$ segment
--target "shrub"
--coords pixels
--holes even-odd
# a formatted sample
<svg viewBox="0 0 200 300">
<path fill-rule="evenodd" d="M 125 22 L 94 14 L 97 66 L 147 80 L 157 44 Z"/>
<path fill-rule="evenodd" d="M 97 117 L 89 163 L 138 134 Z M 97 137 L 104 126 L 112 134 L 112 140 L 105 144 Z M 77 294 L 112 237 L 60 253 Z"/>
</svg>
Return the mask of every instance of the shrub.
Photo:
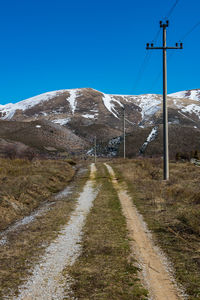
<svg viewBox="0 0 200 300">
<path fill-rule="evenodd" d="M 13 159 L 20 158 L 27 159 L 31 161 L 36 156 L 36 152 L 34 150 L 27 146 L 23 144 L 19 143 L 7 143 L 4 148 L 4 153 L 3 153 L 6 158 Z"/>
</svg>

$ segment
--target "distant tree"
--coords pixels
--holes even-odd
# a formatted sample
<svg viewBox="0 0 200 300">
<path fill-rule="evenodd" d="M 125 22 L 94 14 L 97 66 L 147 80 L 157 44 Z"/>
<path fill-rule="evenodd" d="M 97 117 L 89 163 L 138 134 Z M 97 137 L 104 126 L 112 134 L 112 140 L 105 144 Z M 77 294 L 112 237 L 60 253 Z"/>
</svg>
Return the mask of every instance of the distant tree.
<svg viewBox="0 0 200 300">
<path fill-rule="evenodd" d="M 8 159 L 13 159 L 18 158 L 27 159 L 31 161 L 36 156 L 36 152 L 35 154 L 34 150 L 27 146 L 20 143 L 7 143 L 4 148 L 4 153 L 5 157 L 10 158 Z"/>
<path fill-rule="evenodd" d="M 190 154 L 190 158 L 194 158 L 194 151 L 191 151 Z"/>
<path fill-rule="evenodd" d="M 176 161 L 180 160 L 181 156 L 181 153 L 179 152 L 177 152 L 176 155 L 175 159 L 176 157 Z"/>
<path fill-rule="evenodd" d="M 199 159 L 199 155 L 197 150 L 195 150 L 194 154 L 194 158 L 197 159 Z"/>
<path fill-rule="evenodd" d="M 189 161 L 190 159 L 190 154 L 189 153 L 185 153 L 177 152 L 176 154 L 176 158 L 177 162 L 179 160 L 185 160 Z"/>
<path fill-rule="evenodd" d="M 181 153 L 181 158 L 182 160 L 186 160 L 189 161 L 190 160 L 190 156 L 189 153 Z"/>
<path fill-rule="evenodd" d="M 5 153 L 5 156 L 9 158 L 10 159 L 15 159 L 16 157 L 17 152 L 16 150 L 16 146 L 13 144 L 7 144 L 4 149 Z"/>
</svg>

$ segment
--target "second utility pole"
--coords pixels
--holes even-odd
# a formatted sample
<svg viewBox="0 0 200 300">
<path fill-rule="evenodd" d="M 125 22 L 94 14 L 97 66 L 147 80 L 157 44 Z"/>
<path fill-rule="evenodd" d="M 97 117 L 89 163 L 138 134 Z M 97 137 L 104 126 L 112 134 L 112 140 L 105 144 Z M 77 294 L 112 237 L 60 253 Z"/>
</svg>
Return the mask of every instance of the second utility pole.
<svg viewBox="0 0 200 300">
<path fill-rule="evenodd" d="M 96 147 L 97 149 L 96 141 L 96 135 L 94 138 L 94 161 L 96 165 L 97 156 L 97 152 L 96 154 L 97 150 Z"/>
<path fill-rule="evenodd" d="M 126 157 L 126 142 L 125 137 L 126 139 L 126 134 L 125 119 L 125 107 L 123 107 L 123 146 L 124 150 L 123 148 L 124 156 L 124 160 Z"/>
<path fill-rule="evenodd" d="M 167 55 L 166 51 L 169 49 L 183 49 L 183 46 L 181 42 L 179 47 L 178 43 L 176 43 L 176 47 L 167 47 L 166 44 L 166 29 L 169 25 L 169 21 L 167 21 L 164 24 L 161 20 L 160 23 L 160 27 L 163 28 L 163 46 L 161 47 L 156 47 L 152 44 L 147 43 L 146 48 L 148 50 L 159 49 L 163 50 L 163 157 L 164 161 L 163 168 L 164 168 L 163 173 L 163 179 L 168 181 L 169 177 L 169 160 L 168 141 L 168 121 L 167 100 Z"/>
</svg>

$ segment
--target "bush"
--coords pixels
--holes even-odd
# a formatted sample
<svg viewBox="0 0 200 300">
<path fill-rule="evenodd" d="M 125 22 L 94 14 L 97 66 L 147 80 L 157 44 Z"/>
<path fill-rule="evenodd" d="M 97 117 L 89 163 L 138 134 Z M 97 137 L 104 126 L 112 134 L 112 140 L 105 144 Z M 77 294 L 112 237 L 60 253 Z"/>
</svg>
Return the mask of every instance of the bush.
<svg viewBox="0 0 200 300">
<path fill-rule="evenodd" d="M 6 158 L 13 159 L 20 158 L 27 159 L 31 161 L 33 160 L 33 159 L 36 155 L 35 151 L 29 147 L 23 144 L 19 143 L 7 143 L 4 148 L 4 155 Z"/>
<path fill-rule="evenodd" d="M 190 154 L 189 153 L 185 153 L 177 152 L 175 157 L 178 162 L 178 160 L 182 160 L 189 161 L 190 159 Z"/>
</svg>

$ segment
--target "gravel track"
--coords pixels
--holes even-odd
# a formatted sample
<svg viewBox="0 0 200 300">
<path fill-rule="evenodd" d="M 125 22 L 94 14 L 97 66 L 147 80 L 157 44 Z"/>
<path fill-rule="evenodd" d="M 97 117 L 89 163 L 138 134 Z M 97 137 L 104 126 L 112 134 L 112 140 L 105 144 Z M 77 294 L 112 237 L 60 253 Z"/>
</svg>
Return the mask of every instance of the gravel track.
<svg viewBox="0 0 200 300">
<path fill-rule="evenodd" d="M 9 242 L 9 238 L 8 237 L 10 233 L 16 232 L 25 226 L 33 222 L 36 218 L 41 216 L 45 214 L 50 209 L 52 205 L 54 205 L 56 201 L 66 197 L 67 195 L 71 194 L 74 186 L 74 182 L 72 181 L 68 186 L 54 196 L 52 198 L 53 201 L 49 202 L 50 201 L 45 201 L 29 215 L 22 218 L 22 219 L 17 221 L 6 229 L 1 232 L 0 233 L 0 246 L 2 246 L 8 243 Z M 82 168 L 78 170 L 77 175 L 83 174 L 88 170 L 84 168 Z"/>
<path fill-rule="evenodd" d="M 77 205 L 71 216 L 70 220 L 66 226 L 60 231 L 58 236 L 47 248 L 44 255 L 38 264 L 34 268 L 31 276 L 28 278 L 26 283 L 19 288 L 19 296 L 13 298 L 13 300 L 60 300 L 64 298 L 67 299 L 75 299 L 71 290 L 70 287 L 72 280 L 68 275 L 63 276 L 63 271 L 67 266 L 71 266 L 80 255 L 81 249 L 82 229 L 93 202 L 98 193 L 98 190 L 94 188 L 94 183 L 96 171 L 95 165 L 91 164 L 90 178 L 86 183 L 82 192 L 77 200 Z"/>
<path fill-rule="evenodd" d="M 132 253 L 139 263 L 142 270 L 142 278 L 144 283 L 149 291 L 150 297 L 149 299 L 158 300 L 174 300 L 183 299 L 178 290 L 173 277 L 168 266 L 167 260 L 157 246 L 155 247 L 152 237 L 148 229 L 146 224 L 134 205 L 133 205 L 131 197 L 127 193 L 125 185 L 118 183 L 114 172 L 111 166 L 105 164 L 109 172 L 113 185 L 117 192 L 122 207 L 123 213 L 126 218 L 129 235 L 131 242 Z"/>
</svg>

